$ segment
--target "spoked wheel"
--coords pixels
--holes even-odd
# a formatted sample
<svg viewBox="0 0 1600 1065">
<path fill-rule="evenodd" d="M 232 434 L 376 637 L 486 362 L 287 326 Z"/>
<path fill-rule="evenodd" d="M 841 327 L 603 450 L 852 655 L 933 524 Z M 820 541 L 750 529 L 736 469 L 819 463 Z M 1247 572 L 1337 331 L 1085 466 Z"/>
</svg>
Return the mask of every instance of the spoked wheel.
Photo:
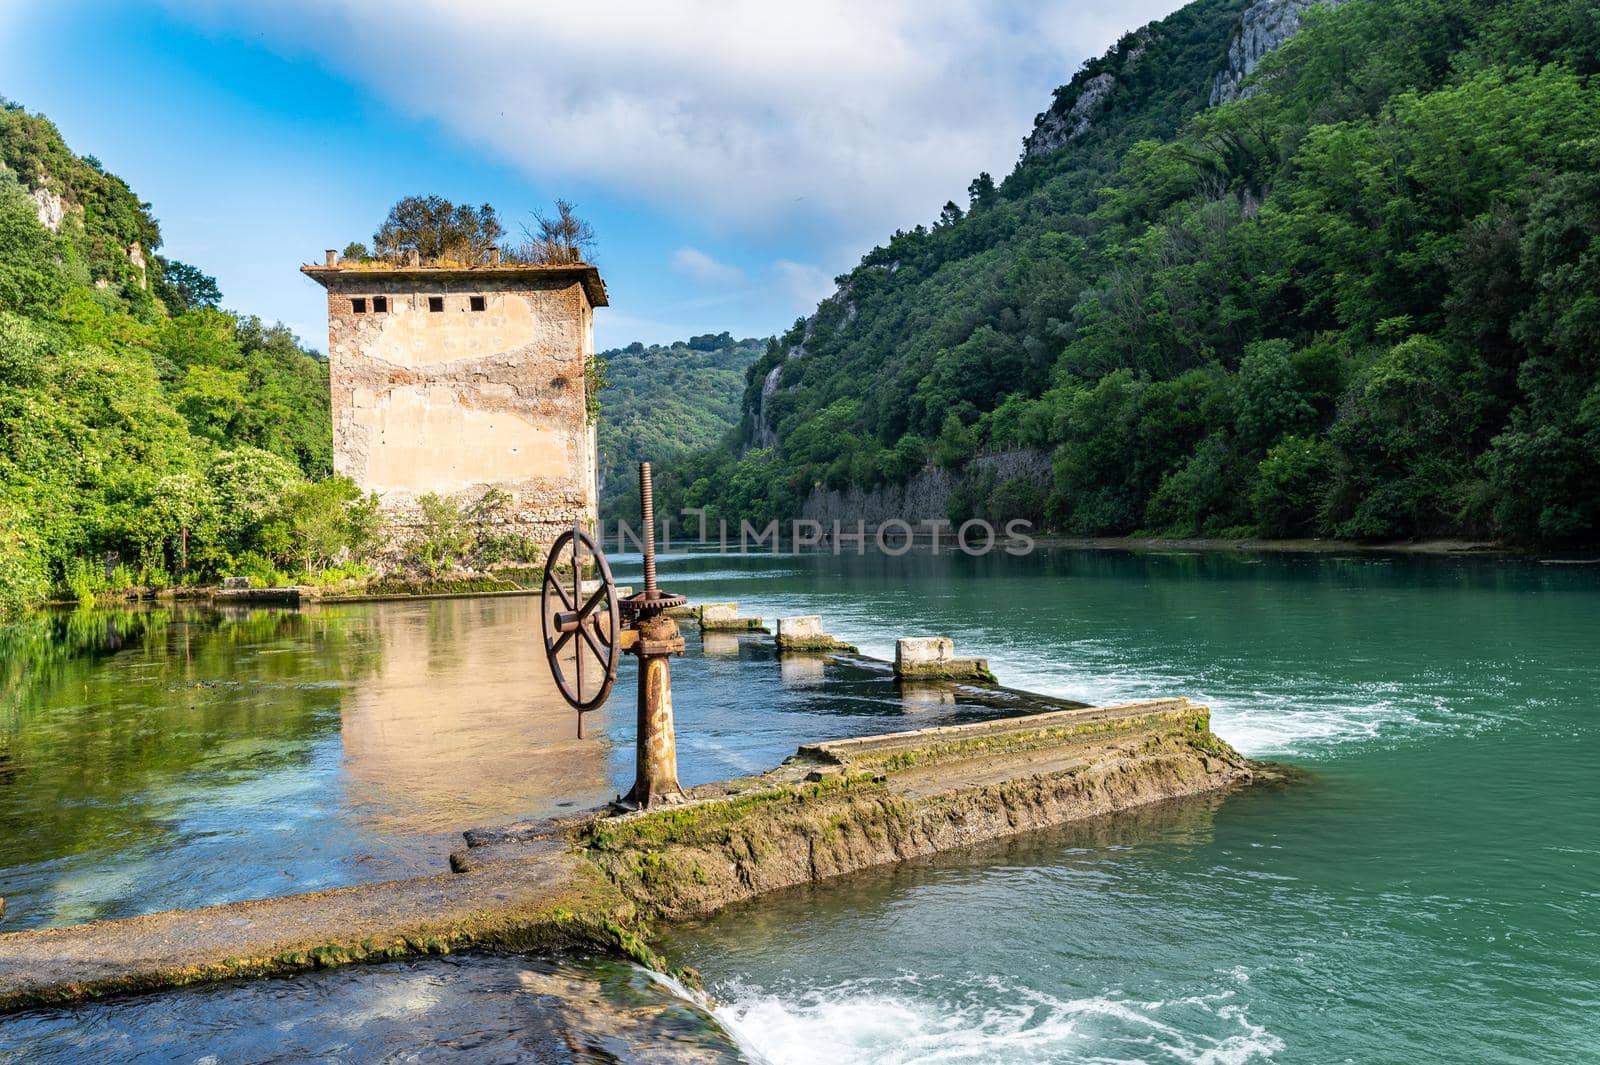
<svg viewBox="0 0 1600 1065">
<path fill-rule="evenodd" d="M 619 608 L 614 579 L 605 555 L 586 532 L 576 528 L 559 536 L 547 556 L 541 600 L 542 629 L 546 654 L 554 681 L 563 697 L 579 712 L 579 737 L 583 735 L 583 714 L 604 704 L 617 677 L 620 657 L 618 642 L 620 629 Z M 583 574 L 584 562 L 594 560 L 596 580 L 587 594 L 584 590 Z"/>
</svg>

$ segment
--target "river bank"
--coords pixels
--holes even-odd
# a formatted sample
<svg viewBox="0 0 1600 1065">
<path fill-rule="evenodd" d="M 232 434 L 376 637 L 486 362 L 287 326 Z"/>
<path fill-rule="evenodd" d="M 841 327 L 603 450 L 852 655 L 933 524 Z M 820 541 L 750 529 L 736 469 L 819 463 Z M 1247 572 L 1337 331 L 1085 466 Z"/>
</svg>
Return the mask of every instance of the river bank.
<svg viewBox="0 0 1600 1065">
<path fill-rule="evenodd" d="M 1134 535 L 1122 537 L 1075 537 L 1044 534 L 1034 538 L 1037 544 L 1067 549 L 1149 551 L 1198 551 L 1336 554 L 1388 554 L 1429 556 L 1539 557 L 1539 550 L 1491 541 L 1444 539 L 1412 541 L 1368 542 L 1307 538 L 1292 539 L 1176 537 Z"/>
<path fill-rule="evenodd" d="M 295 605 L 305 602 L 356 603 L 536 593 L 545 573 L 541 565 L 491 571 L 470 571 L 435 577 L 410 574 L 384 574 L 341 579 L 336 582 L 271 585 L 241 578 L 238 583 L 164 586 L 140 586 L 95 592 L 81 599 L 59 597 L 47 600 L 40 606 L 58 609 L 83 607 L 172 603 L 214 603 Z"/>
</svg>

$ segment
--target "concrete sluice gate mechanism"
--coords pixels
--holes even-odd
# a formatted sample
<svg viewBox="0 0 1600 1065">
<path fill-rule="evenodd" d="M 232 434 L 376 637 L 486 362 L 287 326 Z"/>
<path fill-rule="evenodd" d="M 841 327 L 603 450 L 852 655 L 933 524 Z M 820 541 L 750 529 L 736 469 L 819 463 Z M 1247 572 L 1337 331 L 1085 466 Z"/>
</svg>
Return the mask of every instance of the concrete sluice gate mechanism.
<svg viewBox="0 0 1600 1065">
<path fill-rule="evenodd" d="M 578 713 L 578 736 L 584 736 L 584 716 L 604 705 L 617 679 L 621 654 L 630 653 L 639 660 L 635 784 L 626 797 L 619 797 L 618 806 L 643 810 L 686 801 L 677 779 L 675 742 L 670 685 L 670 657 L 683 654 L 685 643 L 668 609 L 685 604 L 686 597 L 661 590 L 657 585 L 654 526 L 653 486 L 650 463 L 640 463 L 644 590 L 620 599 L 612 571 L 601 546 L 579 525 L 557 537 L 547 556 L 541 599 L 542 633 L 547 660 L 558 691 Z M 585 569 L 592 569 L 593 577 L 585 580 Z"/>
</svg>

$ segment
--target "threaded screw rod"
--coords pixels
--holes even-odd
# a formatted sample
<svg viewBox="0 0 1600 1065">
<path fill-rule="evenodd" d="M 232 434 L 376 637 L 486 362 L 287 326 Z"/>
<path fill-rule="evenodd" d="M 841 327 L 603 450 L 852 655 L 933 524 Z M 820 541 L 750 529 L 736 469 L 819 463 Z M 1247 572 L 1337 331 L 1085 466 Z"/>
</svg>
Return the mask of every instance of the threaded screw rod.
<svg viewBox="0 0 1600 1065">
<path fill-rule="evenodd" d="M 643 558 L 645 593 L 647 599 L 653 599 L 657 593 L 657 581 L 655 548 L 653 481 L 650 462 L 641 462 L 639 469 L 643 531 Z"/>
</svg>

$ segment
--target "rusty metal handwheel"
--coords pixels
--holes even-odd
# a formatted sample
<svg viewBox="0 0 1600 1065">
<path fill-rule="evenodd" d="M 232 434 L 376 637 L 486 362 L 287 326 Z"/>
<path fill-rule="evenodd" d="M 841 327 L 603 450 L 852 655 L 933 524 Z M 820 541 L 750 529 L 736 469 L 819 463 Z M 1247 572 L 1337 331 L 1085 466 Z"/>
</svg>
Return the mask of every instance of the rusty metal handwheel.
<svg viewBox="0 0 1600 1065">
<path fill-rule="evenodd" d="M 544 645 L 552 675 L 563 698 L 579 712 L 579 736 L 583 735 L 583 714 L 603 705 L 618 676 L 620 619 L 615 582 L 605 554 L 589 535 L 576 527 L 557 538 L 547 557 L 541 599 L 541 614 Z M 597 584 L 587 595 L 583 590 L 583 561 L 594 559 Z M 570 569 L 570 588 L 564 586 L 556 570 L 564 564 Z M 561 660 L 570 648 L 572 672 L 570 679 Z M 586 682 L 597 686 L 591 693 L 585 690 Z"/>
</svg>

